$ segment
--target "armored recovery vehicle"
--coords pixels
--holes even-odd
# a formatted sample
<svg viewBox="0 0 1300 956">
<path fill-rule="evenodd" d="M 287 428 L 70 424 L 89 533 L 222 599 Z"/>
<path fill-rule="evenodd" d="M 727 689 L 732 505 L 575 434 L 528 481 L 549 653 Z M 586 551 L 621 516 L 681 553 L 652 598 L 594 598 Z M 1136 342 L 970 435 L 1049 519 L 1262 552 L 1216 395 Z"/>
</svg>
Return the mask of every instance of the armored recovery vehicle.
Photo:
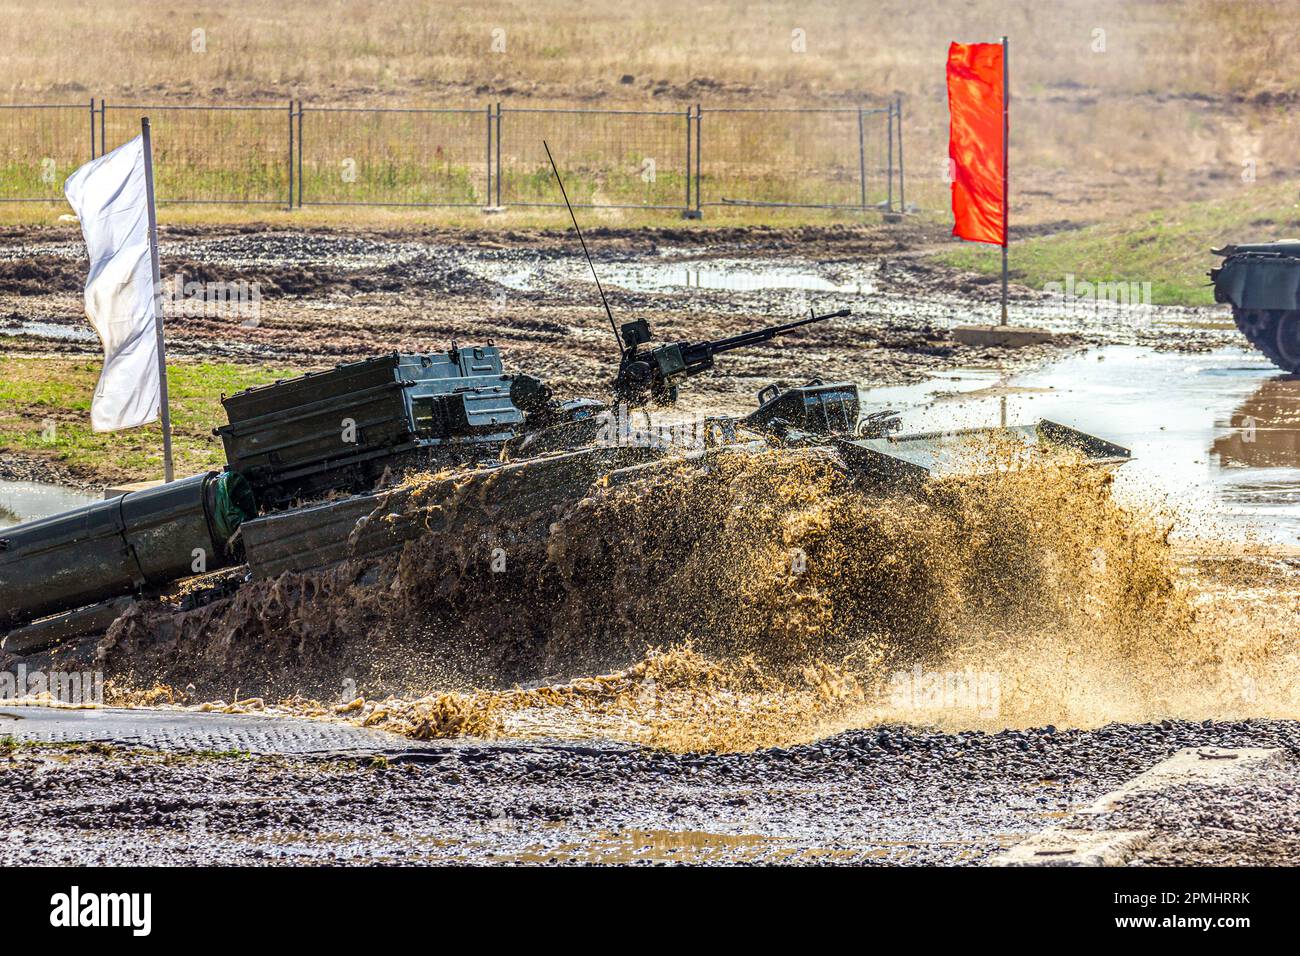
<svg viewBox="0 0 1300 956">
<path fill-rule="evenodd" d="M 1300 239 L 1253 244 L 1229 245 L 1211 252 L 1225 258 L 1220 267 L 1209 272 L 1216 302 L 1231 304 L 1236 326 L 1251 343 L 1277 366 L 1290 374 L 1300 372 Z"/>
</svg>

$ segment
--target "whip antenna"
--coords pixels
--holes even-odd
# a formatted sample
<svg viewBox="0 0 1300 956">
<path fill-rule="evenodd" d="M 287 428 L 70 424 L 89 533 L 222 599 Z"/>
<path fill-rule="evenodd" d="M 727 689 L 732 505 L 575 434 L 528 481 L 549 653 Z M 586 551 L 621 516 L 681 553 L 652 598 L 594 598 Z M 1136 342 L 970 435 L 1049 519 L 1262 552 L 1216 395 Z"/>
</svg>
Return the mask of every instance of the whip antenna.
<svg viewBox="0 0 1300 956">
<path fill-rule="evenodd" d="M 574 226 L 583 251 L 598 289 L 600 297 L 616 339 L 621 354 L 623 349 L 617 326 L 613 318 L 612 313 L 595 268 L 568 197 L 557 167 L 545 139 L 543 144 Z"/>
</svg>

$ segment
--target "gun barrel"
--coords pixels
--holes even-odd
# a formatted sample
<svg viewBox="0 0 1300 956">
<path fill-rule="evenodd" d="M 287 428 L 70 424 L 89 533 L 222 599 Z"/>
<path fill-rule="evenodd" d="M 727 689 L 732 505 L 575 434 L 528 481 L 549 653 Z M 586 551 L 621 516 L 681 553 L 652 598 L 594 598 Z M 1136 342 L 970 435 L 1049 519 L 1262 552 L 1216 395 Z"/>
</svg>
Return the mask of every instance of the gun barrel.
<svg viewBox="0 0 1300 956">
<path fill-rule="evenodd" d="M 847 308 L 836 312 L 813 316 L 788 323 L 764 328 L 703 344 L 707 345 L 712 353 L 722 352 L 769 340 L 799 327 L 839 317 L 846 317 L 852 314 Z"/>
</svg>

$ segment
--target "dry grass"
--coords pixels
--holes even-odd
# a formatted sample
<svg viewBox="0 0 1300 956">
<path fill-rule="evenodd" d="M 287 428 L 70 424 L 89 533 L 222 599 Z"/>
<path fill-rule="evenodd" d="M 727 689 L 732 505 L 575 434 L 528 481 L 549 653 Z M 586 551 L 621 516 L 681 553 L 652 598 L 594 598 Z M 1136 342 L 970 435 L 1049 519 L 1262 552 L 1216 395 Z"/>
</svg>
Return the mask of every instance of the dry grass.
<svg viewBox="0 0 1300 956">
<path fill-rule="evenodd" d="M 0 65 L 11 97 L 84 94 L 230 96 L 243 98 L 332 97 L 534 96 L 644 98 L 659 83 L 694 98 L 719 85 L 733 96 L 859 98 L 896 90 L 926 98 L 941 89 L 943 56 L 948 40 L 1013 36 L 1016 74 L 1024 93 L 1080 84 L 1116 93 L 1166 92 L 1217 96 L 1287 89 L 1300 63 L 1287 3 L 1276 0 L 1113 0 L 1047 5 L 1038 2 L 894 0 L 865 4 L 831 0 L 780 0 L 758 6 L 739 0 L 658 0 L 640 4 L 488 1 L 458 5 L 396 0 L 380 5 L 344 0 L 167 4 L 138 0 L 90 5 L 68 0 L 11 0 L 0 7 L 6 29 L 0 37 Z M 793 52 L 790 38 L 796 28 L 806 31 L 806 53 Z M 192 53 L 191 32 L 206 30 L 207 52 Z M 1105 30 L 1106 51 L 1093 52 L 1094 30 Z M 493 52 L 493 30 L 504 30 L 505 50 Z"/>
<path fill-rule="evenodd" d="M 312 103 L 460 105 L 570 103 L 667 108 L 800 102 L 850 105 L 900 93 L 907 113 L 908 198 L 945 217 L 948 192 L 943 180 L 947 127 L 943 66 L 947 42 L 1011 36 L 1013 83 L 1013 224 L 1119 221 L 1128 213 L 1180 201 L 1218 199 L 1237 186 L 1244 161 L 1254 161 L 1260 182 L 1294 174 L 1300 132 L 1288 113 L 1300 60 L 1289 5 L 1281 0 L 1113 0 L 1047 5 L 1038 2 L 895 0 L 863 4 L 837 0 L 780 1 L 757 6 L 737 0 L 654 0 L 646 4 L 568 4 L 550 0 L 453 5 L 397 0 L 379 6 L 350 0 L 155 4 L 139 0 L 91 6 L 62 0 L 12 0 L 1 5 L 0 72 L 8 81 L 0 100 L 81 102 L 96 94 L 114 101 L 283 102 L 295 95 Z M 205 30 L 206 52 L 191 52 L 193 30 Z M 791 49 L 794 30 L 805 31 L 806 52 Z M 351 218 L 371 221 L 376 214 L 358 209 Z"/>
</svg>

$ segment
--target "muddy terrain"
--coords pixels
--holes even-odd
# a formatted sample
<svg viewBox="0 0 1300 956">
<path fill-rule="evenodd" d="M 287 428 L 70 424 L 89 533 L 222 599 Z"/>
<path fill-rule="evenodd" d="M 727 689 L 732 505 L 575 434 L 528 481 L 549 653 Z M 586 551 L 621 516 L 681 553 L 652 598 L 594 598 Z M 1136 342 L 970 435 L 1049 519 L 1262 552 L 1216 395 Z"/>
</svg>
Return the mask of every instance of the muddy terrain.
<svg viewBox="0 0 1300 956">
<path fill-rule="evenodd" d="M 342 760 L 143 752 L 99 746 L 18 748 L 7 753 L 0 774 L 0 807 L 12 834 L 0 847 L 3 865 L 492 864 L 738 864 L 977 865 L 1184 747 L 1272 747 L 1300 753 L 1300 734 L 1294 721 L 1167 722 L 1144 725 L 1113 724 L 1090 732 L 1047 727 L 1027 731 L 935 733 L 892 724 L 848 732 L 809 745 L 743 754 L 677 754 L 611 746 L 471 746 Z M 1124 809 L 1116 825 L 1152 827 L 1156 835 L 1136 863 L 1296 865 L 1300 825 L 1295 814 L 1298 776 L 1292 762 L 1264 778 L 1197 795 L 1195 814 L 1184 814 L 1147 802 Z"/>
<path fill-rule="evenodd" d="M 1055 343 L 1017 351 L 960 345 L 953 325 L 995 320 L 997 284 L 937 266 L 925 255 L 941 237 L 910 224 L 846 229 L 589 232 L 615 318 L 646 317 L 664 339 L 706 339 L 847 305 L 855 314 L 727 358 L 685 392 L 687 409 L 742 411 L 768 381 L 849 378 L 869 387 L 865 408 L 902 407 L 910 429 L 1053 417 L 1134 446 L 1137 457 L 1118 479 L 1077 466 L 1002 474 L 998 481 L 938 483 L 919 498 L 865 496 L 813 462 L 741 457 L 707 474 L 648 475 L 619 488 L 598 482 L 579 499 L 515 525 L 434 480 L 416 479 L 409 513 L 431 530 L 396 553 L 254 584 L 177 614 L 167 601 L 141 601 L 88 650 L 113 681 L 109 703 L 161 712 L 249 715 L 395 733 L 424 745 L 381 755 L 317 757 L 221 752 L 7 744 L 0 800 L 20 837 L 0 851 L 6 862 L 976 863 L 1187 746 L 1263 746 L 1295 754 L 1295 522 L 1283 519 L 1293 484 L 1296 392 L 1239 345 L 1228 319 L 1209 309 L 1062 315 L 1038 291 L 1013 287 L 1013 317 L 1061 332 Z M 199 283 L 256 283 L 257 314 L 169 316 L 172 355 L 318 367 L 383 352 L 495 340 L 512 367 L 544 377 L 561 393 L 601 397 L 614 360 L 613 337 L 575 240 L 565 233 L 363 233 L 169 229 L 163 271 Z M 71 230 L 13 230 L 0 238 L 0 310 L 5 349 L 24 354 L 98 354 L 82 318 L 83 248 Z M 1161 831 L 1150 860 L 1294 862 L 1294 774 L 1290 764 L 1271 777 L 1194 798 L 1214 830 L 1192 829 L 1157 801 L 1132 825 Z M 915 674 L 990 682 L 998 699 L 929 701 L 897 692 Z M 490 573 L 485 547 L 507 544 L 512 574 Z M 1238 420 L 1248 412 L 1266 425 L 1243 446 Z M 13 476 L 40 477 L 15 457 Z"/>
<path fill-rule="evenodd" d="M 664 341 L 718 338 L 818 311 L 853 308 L 854 316 L 802 330 L 778 342 L 729 356 L 690 388 L 686 404 L 727 412 L 751 406 L 753 393 L 772 380 L 849 379 L 868 385 L 917 381 L 938 370 L 961 365 L 990 365 L 1009 370 L 1032 366 L 1066 348 L 1089 342 L 1137 342 L 1198 348 L 1231 340 L 1230 322 L 1205 310 L 1161 309 L 1156 318 L 1115 313 L 1064 315 L 1037 291 L 1013 286 L 1015 321 L 1038 322 L 1063 334 L 1056 345 L 1011 351 L 959 345 L 951 335 L 952 325 L 997 321 L 996 280 L 939 266 L 925 256 L 943 236 L 935 227 L 911 223 L 772 229 L 588 229 L 588 241 L 617 322 L 644 317 Z M 251 283 L 258 288 L 257 314 L 196 315 L 181 302 L 168 314 L 167 335 L 171 355 L 321 366 L 392 350 L 421 351 L 490 340 L 504 347 L 509 365 L 542 377 L 563 393 L 600 396 L 616 359 L 615 342 L 578 244 L 572 233 L 433 231 L 422 234 L 174 227 L 163 231 L 162 268 L 165 281 L 180 276 L 185 283 Z M 97 344 L 83 317 L 84 247 L 73 229 L 14 228 L 0 232 L 0 347 L 13 352 L 97 353 Z"/>
</svg>

